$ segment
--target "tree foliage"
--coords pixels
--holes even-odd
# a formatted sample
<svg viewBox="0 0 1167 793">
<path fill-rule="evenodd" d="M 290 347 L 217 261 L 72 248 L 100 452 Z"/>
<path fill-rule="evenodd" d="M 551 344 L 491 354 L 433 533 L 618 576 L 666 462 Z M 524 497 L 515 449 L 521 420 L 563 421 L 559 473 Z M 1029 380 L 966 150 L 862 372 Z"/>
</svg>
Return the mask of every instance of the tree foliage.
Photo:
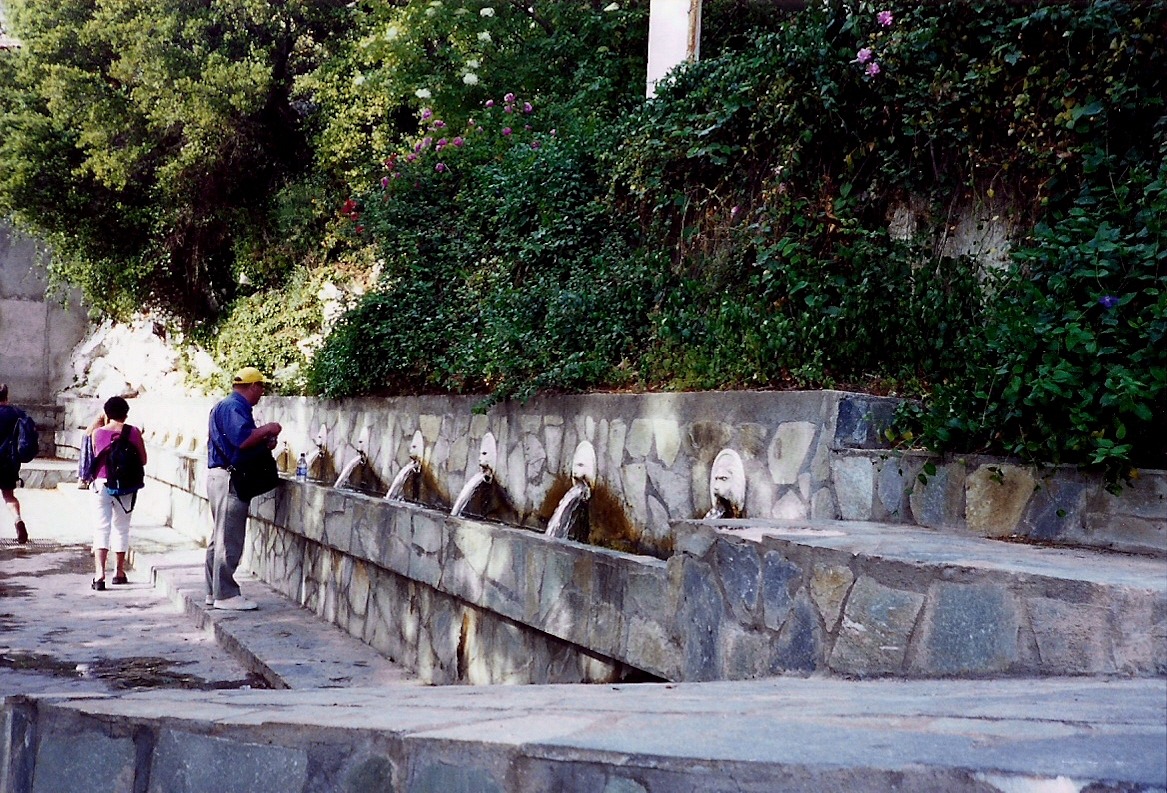
<svg viewBox="0 0 1167 793">
<path fill-rule="evenodd" d="M 123 0 L 16 0 L 10 4 L 13 29 L 24 47 L 0 59 L 0 159 L 9 165 L 0 172 L 0 209 L 53 246 L 52 276 L 81 286 L 91 307 L 117 317 L 147 307 L 191 324 L 211 318 L 236 295 L 238 244 L 269 224 L 273 194 L 311 163 L 303 111 L 291 100 L 294 79 L 317 65 L 321 42 L 331 37 L 346 17 L 343 2 L 226 0 L 208 2 Z"/>
</svg>

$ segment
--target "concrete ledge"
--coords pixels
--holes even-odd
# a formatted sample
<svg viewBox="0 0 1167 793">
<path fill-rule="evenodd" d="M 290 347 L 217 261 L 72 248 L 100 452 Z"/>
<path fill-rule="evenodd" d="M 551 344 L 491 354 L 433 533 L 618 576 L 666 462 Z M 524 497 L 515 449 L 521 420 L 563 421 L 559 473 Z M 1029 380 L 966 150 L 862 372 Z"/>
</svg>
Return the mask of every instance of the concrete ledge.
<svg viewBox="0 0 1167 793">
<path fill-rule="evenodd" d="M 450 516 L 444 512 L 311 483 L 290 483 L 253 503 L 248 564 L 283 595 L 401 662 L 428 682 L 571 682 L 624 680 L 634 671 L 665 680 L 750 679 L 784 673 L 919 677 L 1114 674 L 1143 676 L 1167 674 L 1167 576 L 1161 559 L 1021 545 L 900 525 L 854 521 L 678 521 L 670 526 L 676 553 L 667 561 L 548 538 L 538 531 Z M 205 464 L 189 454 L 163 450 L 151 456 L 152 472 L 169 496 L 171 525 L 197 536 L 211 525 L 205 499 Z"/>
<path fill-rule="evenodd" d="M 16 697 L 6 700 L 0 788 L 9 793 L 82 793 L 118 780 L 117 789 L 159 791 L 241 790 L 280 793 L 382 790 L 404 793 L 490 791 L 501 793 L 618 793 L 738 791 L 945 791 L 949 793 L 1012 793 L 1023 790 L 1085 790 L 1162 791 L 1167 785 L 1167 685 L 1163 680 L 855 681 L 789 678 L 754 682 L 635 686 L 403 687 L 309 691 L 152 692 L 111 697 Z"/>
</svg>

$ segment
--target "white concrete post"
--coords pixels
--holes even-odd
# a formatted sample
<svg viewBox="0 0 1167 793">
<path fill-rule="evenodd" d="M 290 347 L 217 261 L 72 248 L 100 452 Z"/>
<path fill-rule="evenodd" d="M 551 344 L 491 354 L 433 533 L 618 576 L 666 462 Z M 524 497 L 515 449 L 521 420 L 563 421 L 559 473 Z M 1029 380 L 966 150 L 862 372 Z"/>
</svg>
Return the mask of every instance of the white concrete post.
<svg viewBox="0 0 1167 793">
<path fill-rule="evenodd" d="M 702 0 L 651 0 L 650 9 L 646 97 L 651 98 L 655 95 L 656 84 L 669 71 L 685 60 L 699 59 Z"/>
</svg>

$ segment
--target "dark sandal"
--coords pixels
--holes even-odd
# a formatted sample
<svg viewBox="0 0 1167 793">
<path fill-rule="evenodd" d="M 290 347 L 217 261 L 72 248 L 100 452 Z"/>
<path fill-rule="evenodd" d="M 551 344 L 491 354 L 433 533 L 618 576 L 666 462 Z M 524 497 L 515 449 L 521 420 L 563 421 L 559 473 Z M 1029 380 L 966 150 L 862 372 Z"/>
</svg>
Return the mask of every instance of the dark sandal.
<svg viewBox="0 0 1167 793">
<path fill-rule="evenodd" d="M 105 579 L 103 578 L 101 579 L 96 579 L 92 580 L 91 584 L 91 588 L 96 591 L 106 591 L 106 586 Z"/>
<path fill-rule="evenodd" d="M 115 575 L 112 579 L 112 584 L 117 585 L 121 585 L 128 584 L 128 577 L 123 575 L 121 576 Z"/>
</svg>

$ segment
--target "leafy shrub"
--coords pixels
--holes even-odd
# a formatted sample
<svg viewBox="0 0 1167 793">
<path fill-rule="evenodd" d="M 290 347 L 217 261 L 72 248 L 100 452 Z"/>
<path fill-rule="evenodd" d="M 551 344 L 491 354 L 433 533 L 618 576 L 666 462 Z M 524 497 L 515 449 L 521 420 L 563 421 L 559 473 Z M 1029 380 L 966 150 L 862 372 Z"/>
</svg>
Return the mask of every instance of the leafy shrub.
<svg viewBox="0 0 1167 793">
<path fill-rule="evenodd" d="M 510 93 L 485 103 L 475 121 L 456 131 L 426 108 L 422 112 L 423 129 L 410 151 L 388 158 L 379 187 L 348 204 L 353 235 L 372 236 L 382 256 L 381 284 L 336 329 L 315 361 L 314 386 L 330 395 L 383 391 L 443 389 L 491 393 L 494 398 L 529 395 L 540 389 L 574 389 L 622 380 L 645 335 L 647 315 L 659 290 L 653 256 L 634 250 L 627 223 L 610 213 L 604 199 L 606 180 L 599 174 L 593 150 L 605 144 L 605 135 L 589 133 L 589 124 L 561 108 L 557 119 L 566 126 L 552 128 L 541 108 L 524 98 Z M 349 358 L 376 359 L 372 366 L 350 366 Z"/>
<path fill-rule="evenodd" d="M 216 361 L 225 372 L 233 372 L 245 366 L 257 366 L 273 377 L 280 393 L 303 393 L 306 387 L 310 356 L 321 341 L 323 330 L 322 291 L 338 274 L 331 268 L 321 268 L 313 271 L 299 270 L 291 281 L 281 289 L 261 289 L 236 301 L 211 334 L 204 331 Z"/>
<path fill-rule="evenodd" d="M 1028 243 L 1016 251 L 1013 265 L 991 303 L 983 337 L 969 338 L 964 345 L 972 364 L 953 381 L 938 388 L 928 410 L 912 409 L 904 417 L 904 425 L 923 430 L 923 440 L 938 449 L 999 449 L 1035 462 L 1072 463 L 1102 469 L 1113 483 L 1132 475 L 1132 466 L 1167 467 L 1167 301 L 1167 167 L 1122 169 L 1113 159 L 1098 152 L 1087 166 L 1087 178 L 1073 206 L 1038 225 Z"/>
</svg>

